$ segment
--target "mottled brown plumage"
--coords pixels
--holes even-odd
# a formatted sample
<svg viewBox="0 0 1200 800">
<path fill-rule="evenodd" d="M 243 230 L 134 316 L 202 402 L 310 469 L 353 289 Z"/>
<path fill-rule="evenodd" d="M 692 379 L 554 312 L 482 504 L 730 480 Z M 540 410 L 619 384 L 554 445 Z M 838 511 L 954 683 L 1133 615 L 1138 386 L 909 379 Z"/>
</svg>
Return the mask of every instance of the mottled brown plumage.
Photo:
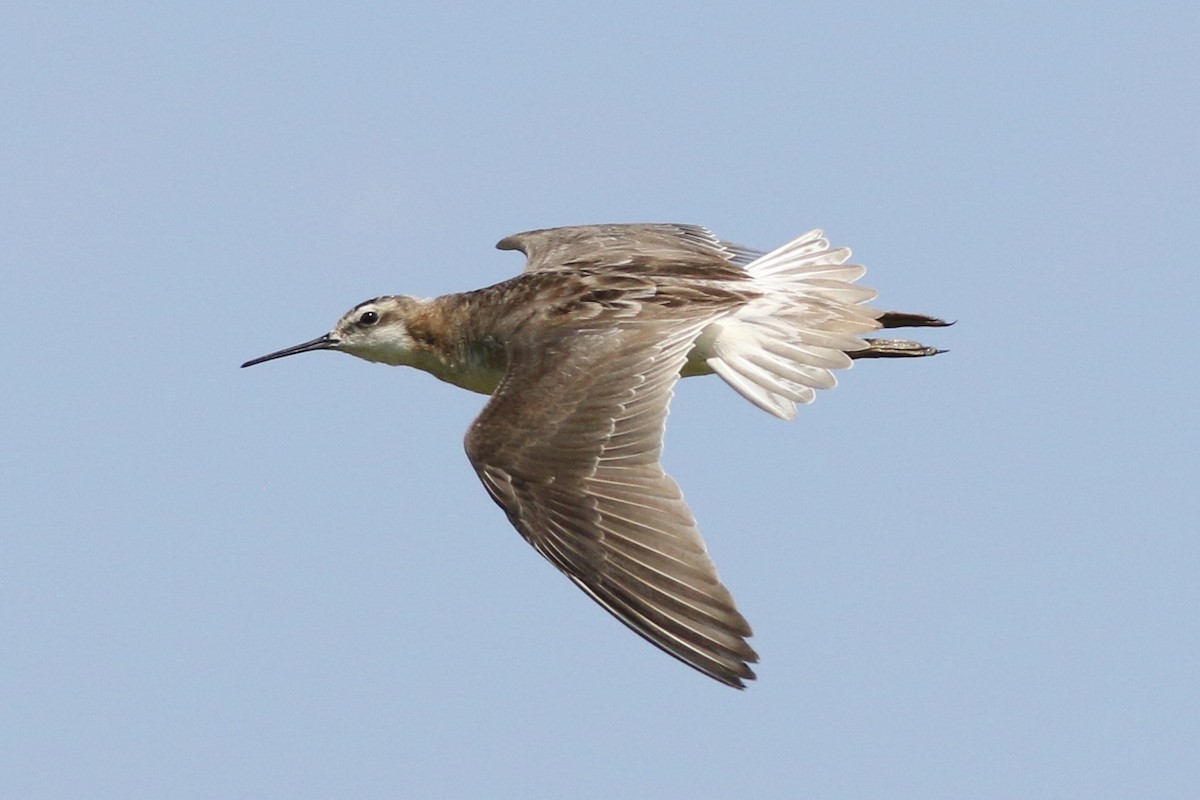
<svg viewBox="0 0 1200 800">
<path fill-rule="evenodd" d="M 750 401 L 786 419 L 817 390 L 835 385 L 832 370 L 849 366 L 851 358 L 923 356 L 939 351 L 907 340 L 863 338 L 862 334 L 884 327 L 945 325 L 941 320 L 914 314 L 876 312 L 861 305 L 875 293 L 853 285 L 863 268 L 845 263 L 850 251 L 831 248 L 816 230 L 766 255 L 725 241 L 694 225 L 647 224 L 586 226 L 532 231 L 505 238 L 497 247 L 525 252 L 527 269 L 515 278 L 483 289 L 425 300 L 403 296 L 380 297 L 355 306 L 326 336 L 247 362 L 244 366 L 309 350 L 335 348 L 372 361 L 417 367 L 455 384 L 494 396 L 466 435 L 466 451 L 485 487 L 526 541 L 596 601 L 649 642 L 714 679 L 738 688 L 754 677 L 750 627 L 719 578 L 679 488 L 660 466 L 665 421 L 674 383 L 682 375 L 718 374 Z"/>
</svg>

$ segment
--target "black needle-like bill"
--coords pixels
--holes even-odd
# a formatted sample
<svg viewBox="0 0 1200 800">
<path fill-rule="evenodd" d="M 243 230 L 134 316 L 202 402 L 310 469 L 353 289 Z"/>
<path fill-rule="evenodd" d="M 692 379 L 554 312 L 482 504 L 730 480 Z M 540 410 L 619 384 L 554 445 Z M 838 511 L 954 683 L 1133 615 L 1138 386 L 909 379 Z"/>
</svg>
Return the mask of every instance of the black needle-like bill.
<svg viewBox="0 0 1200 800">
<path fill-rule="evenodd" d="M 303 343 L 277 351 L 268 354 L 245 362 L 240 366 L 243 368 L 284 357 L 307 352 L 321 350 L 335 349 L 340 342 L 330 334 L 325 335 Z"/>
</svg>

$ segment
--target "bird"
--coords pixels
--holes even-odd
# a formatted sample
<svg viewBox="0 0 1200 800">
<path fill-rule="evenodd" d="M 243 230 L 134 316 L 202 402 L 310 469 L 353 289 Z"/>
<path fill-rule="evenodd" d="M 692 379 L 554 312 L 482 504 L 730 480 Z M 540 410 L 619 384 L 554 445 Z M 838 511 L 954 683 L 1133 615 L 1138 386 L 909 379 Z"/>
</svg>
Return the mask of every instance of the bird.
<svg viewBox="0 0 1200 800">
<path fill-rule="evenodd" d="M 831 247 L 822 230 L 812 230 L 767 253 L 719 239 L 707 227 L 653 223 L 585 225 L 531 230 L 503 238 L 495 247 L 525 254 L 525 270 L 515 277 L 481 289 L 431 298 L 389 294 L 362 302 L 343 315 L 329 334 L 247 361 L 242 368 L 301 353 L 330 350 L 389 365 L 415 367 L 449 383 L 492 397 L 466 433 L 465 451 L 485 489 L 522 537 L 587 595 L 640 636 L 681 662 L 722 683 L 740 690 L 755 677 L 751 627 L 720 579 L 681 490 L 660 464 L 668 407 L 678 378 L 716 374 L 753 405 L 785 421 L 836 381 L 834 373 L 858 359 L 927 357 L 944 351 L 909 340 L 866 337 L 879 329 L 946 326 L 945 320 L 920 314 L 878 311 L 866 305 L 877 293 L 856 283 L 866 268 L 849 262 L 849 248 Z"/>
</svg>

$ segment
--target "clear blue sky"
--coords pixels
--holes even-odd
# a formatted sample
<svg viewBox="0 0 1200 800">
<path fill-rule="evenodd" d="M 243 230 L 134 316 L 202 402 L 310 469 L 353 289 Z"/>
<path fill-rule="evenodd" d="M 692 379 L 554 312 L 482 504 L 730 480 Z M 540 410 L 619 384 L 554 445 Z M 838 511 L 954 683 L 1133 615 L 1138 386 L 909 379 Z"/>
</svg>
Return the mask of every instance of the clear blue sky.
<svg viewBox="0 0 1200 800">
<path fill-rule="evenodd" d="M 1194 3 L 1117 4 L 694 4 L 672 7 L 620 2 L 578 4 L 27 4 L 0 12 L 0 309 L 6 334 L 0 472 L 0 796 L 16 798 L 240 797 L 655 798 L 1193 798 L 1200 781 L 1200 508 L 1193 319 L 1200 280 L 1200 13 Z M 684 488 L 723 575 L 755 629 L 761 679 L 741 694 L 701 677 L 629 634 L 527 548 L 477 483 L 460 441 L 484 400 L 421 374 L 320 353 L 239 371 L 242 360 L 324 333 L 347 307 L 381 293 L 439 294 L 498 282 L 521 269 L 520 256 L 490 249 L 500 237 L 525 228 L 604 221 L 691 221 L 764 249 L 818 225 L 866 265 L 883 307 L 945 315 L 960 324 L 925 337 L 953 352 L 924 362 L 861 363 L 790 424 L 763 414 L 715 379 L 684 382 L 672 408 L 665 463 Z"/>
</svg>

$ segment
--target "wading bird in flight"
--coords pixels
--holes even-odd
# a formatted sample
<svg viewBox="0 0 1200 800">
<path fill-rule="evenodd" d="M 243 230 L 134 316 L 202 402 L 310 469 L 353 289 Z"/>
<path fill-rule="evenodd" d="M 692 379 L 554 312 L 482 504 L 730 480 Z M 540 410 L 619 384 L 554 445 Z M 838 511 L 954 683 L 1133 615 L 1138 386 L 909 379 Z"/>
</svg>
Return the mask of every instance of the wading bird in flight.
<svg viewBox="0 0 1200 800">
<path fill-rule="evenodd" d="M 939 318 L 867 308 L 876 292 L 855 284 L 866 269 L 849 263 L 850 250 L 830 247 L 821 231 L 812 231 L 766 254 L 719 239 L 703 227 L 677 224 L 611 224 L 530 231 L 505 238 L 496 246 L 526 254 L 526 271 L 514 278 L 479 290 L 426 299 L 397 295 L 369 299 L 350 310 L 322 337 L 245 362 L 244 367 L 308 351 L 339 350 L 372 362 L 416 367 L 454 385 L 493 396 L 467 433 L 465 451 L 488 492 L 525 540 L 606 610 L 655 646 L 720 682 L 741 688 L 758 656 L 746 641 L 752 630 L 718 576 L 680 489 L 659 464 L 668 407 L 677 378 L 715 373 L 751 403 L 784 420 L 836 382 L 833 371 L 851 366 L 852 359 L 930 356 L 941 351 L 909 340 L 865 336 L 882 328 L 946 326 Z"/>
</svg>

